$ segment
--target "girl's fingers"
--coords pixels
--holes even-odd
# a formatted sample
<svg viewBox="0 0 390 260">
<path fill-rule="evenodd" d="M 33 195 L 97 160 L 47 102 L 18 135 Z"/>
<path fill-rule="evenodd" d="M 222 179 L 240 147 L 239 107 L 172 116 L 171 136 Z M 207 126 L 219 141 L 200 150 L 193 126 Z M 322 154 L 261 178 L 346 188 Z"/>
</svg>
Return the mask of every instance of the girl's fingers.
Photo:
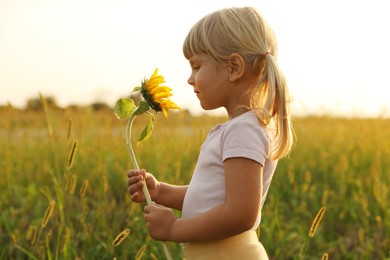
<svg viewBox="0 0 390 260">
<path fill-rule="evenodd" d="M 155 208 L 159 207 L 161 205 L 156 204 L 153 200 L 152 203 L 148 205 L 147 204 L 144 208 L 144 213 L 149 213 Z"/>
<path fill-rule="evenodd" d="M 139 193 L 137 192 L 131 195 L 131 199 L 134 201 L 136 201 L 140 199 L 139 197 Z"/>
<path fill-rule="evenodd" d="M 143 177 L 142 179 L 142 176 L 138 175 L 139 176 L 128 177 L 128 185 L 132 185 L 137 183 L 138 182 L 142 181 Z"/>
<path fill-rule="evenodd" d="M 145 170 L 141 170 L 140 173 L 141 176 L 145 179 L 146 179 L 148 175 L 147 174 Z"/>
<path fill-rule="evenodd" d="M 135 193 L 141 189 L 142 189 L 143 185 L 143 183 L 144 182 L 140 181 L 139 182 L 129 184 L 128 187 L 128 189 L 130 193 L 131 194 Z M 128 182 L 130 183 L 130 181 Z"/>
<path fill-rule="evenodd" d="M 135 169 L 132 169 L 128 171 L 127 174 L 127 175 L 129 178 L 137 176 L 141 176 L 140 175 L 144 177 L 145 178 L 146 178 L 147 174 L 145 170 L 143 169 L 139 170 Z"/>
<path fill-rule="evenodd" d="M 140 171 L 139 170 L 131 169 L 133 170 L 129 170 L 127 173 L 127 175 L 129 178 L 132 177 L 136 176 L 140 174 Z"/>
</svg>

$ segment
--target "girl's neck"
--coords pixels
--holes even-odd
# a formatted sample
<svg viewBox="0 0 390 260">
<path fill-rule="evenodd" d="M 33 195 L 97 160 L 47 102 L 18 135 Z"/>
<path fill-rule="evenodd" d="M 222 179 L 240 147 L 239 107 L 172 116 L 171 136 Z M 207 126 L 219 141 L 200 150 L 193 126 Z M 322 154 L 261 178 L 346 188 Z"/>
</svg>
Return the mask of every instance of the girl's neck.
<svg viewBox="0 0 390 260">
<path fill-rule="evenodd" d="M 252 110 L 249 106 L 245 105 L 237 105 L 239 106 L 235 107 L 231 113 L 230 115 L 229 113 L 229 118 L 232 119 L 245 113 L 251 110 Z"/>
</svg>

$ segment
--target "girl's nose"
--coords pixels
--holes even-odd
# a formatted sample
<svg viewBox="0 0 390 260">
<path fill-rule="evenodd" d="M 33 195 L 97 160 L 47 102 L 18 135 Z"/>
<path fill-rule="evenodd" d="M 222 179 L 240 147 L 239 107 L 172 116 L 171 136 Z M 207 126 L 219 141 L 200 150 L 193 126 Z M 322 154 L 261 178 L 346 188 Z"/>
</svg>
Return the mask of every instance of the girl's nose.
<svg viewBox="0 0 390 260">
<path fill-rule="evenodd" d="M 188 78 L 187 83 L 188 81 L 188 85 L 189 84 L 193 86 L 194 86 L 194 81 L 192 75 Z"/>
</svg>

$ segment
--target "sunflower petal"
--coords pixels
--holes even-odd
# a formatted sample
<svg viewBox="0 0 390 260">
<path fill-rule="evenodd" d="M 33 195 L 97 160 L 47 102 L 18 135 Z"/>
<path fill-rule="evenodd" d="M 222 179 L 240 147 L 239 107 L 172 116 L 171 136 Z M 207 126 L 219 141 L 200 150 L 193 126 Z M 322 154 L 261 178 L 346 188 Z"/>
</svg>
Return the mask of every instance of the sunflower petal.
<svg viewBox="0 0 390 260">
<path fill-rule="evenodd" d="M 164 86 L 160 86 L 156 87 L 152 89 L 149 92 L 148 90 L 149 94 L 153 95 L 159 92 L 170 92 L 171 90 L 171 88 Z"/>
<path fill-rule="evenodd" d="M 164 108 L 162 108 L 162 111 L 166 119 L 168 117 L 167 110 Z"/>
<path fill-rule="evenodd" d="M 172 93 L 168 92 L 159 92 L 161 93 L 157 93 L 154 95 L 152 96 L 156 99 L 161 99 L 168 98 L 173 95 Z"/>
</svg>

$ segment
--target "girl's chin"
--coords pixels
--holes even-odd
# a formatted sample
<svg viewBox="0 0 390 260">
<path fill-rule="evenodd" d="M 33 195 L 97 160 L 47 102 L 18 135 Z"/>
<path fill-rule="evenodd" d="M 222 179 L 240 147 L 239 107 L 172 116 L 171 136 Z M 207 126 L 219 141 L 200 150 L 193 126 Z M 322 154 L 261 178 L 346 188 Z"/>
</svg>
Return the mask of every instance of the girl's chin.
<svg viewBox="0 0 390 260">
<path fill-rule="evenodd" d="M 214 110 L 219 108 L 221 107 L 206 105 L 208 104 L 204 104 L 201 102 L 200 104 L 202 108 L 203 109 L 207 111 L 210 110 Z"/>
</svg>

